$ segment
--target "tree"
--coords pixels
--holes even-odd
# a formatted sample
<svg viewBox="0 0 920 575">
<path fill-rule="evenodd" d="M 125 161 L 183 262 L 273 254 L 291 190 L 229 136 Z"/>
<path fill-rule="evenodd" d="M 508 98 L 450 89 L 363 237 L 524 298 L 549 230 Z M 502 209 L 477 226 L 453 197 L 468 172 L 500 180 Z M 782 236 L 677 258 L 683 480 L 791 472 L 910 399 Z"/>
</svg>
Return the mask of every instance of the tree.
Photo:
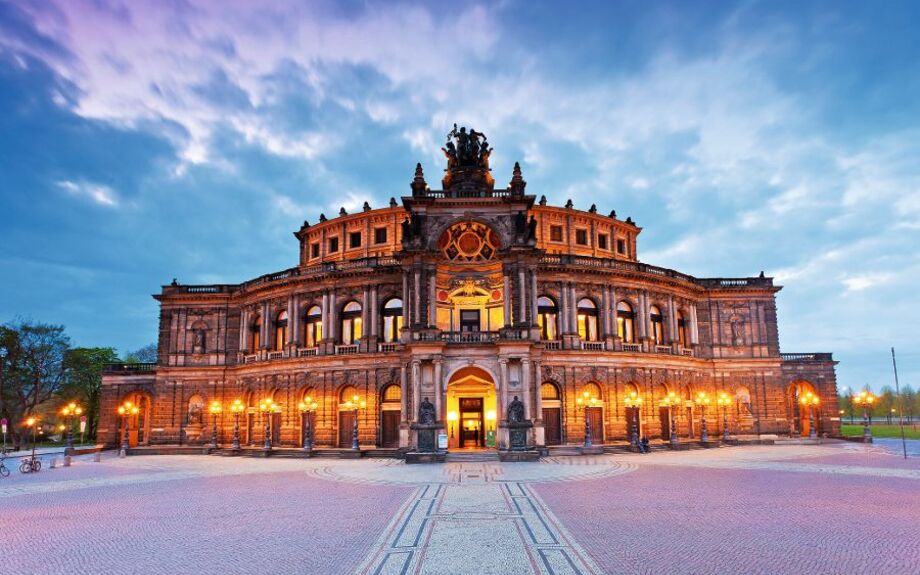
<svg viewBox="0 0 920 575">
<path fill-rule="evenodd" d="M 896 405 L 896 397 L 893 389 L 889 386 L 884 386 L 881 390 L 878 403 L 878 414 L 885 417 L 888 424 L 891 424 L 892 409 L 894 409 Z"/>
<path fill-rule="evenodd" d="M 35 413 L 57 393 L 63 381 L 65 372 L 64 359 L 69 346 L 69 341 L 62 326 L 24 322 L 17 324 L 8 324 L 0 328 L 0 375 L 0 417 L 6 417 L 10 422 L 11 437 L 15 448 L 19 449 L 24 435 L 19 423 L 28 416 Z"/>
<path fill-rule="evenodd" d="M 133 352 L 129 352 L 126 358 L 126 363 L 156 363 L 158 359 L 158 349 L 156 343 L 151 343 Z"/>
<path fill-rule="evenodd" d="M 95 437 L 99 414 L 102 372 L 107 364 L 119 362 L 116 352 L 113 348 L 75 348 L 68 351 L 65 358 L 65 379 L 60 389 L 59 396 L 63 402 L 74 401 L 83 406 L 87 421 L 87 437 Z"/>
<path fill-rule="evenodd" d="M 901 404 L 908 422 L 912 422 L 916 411 L 916 396 L 917 394 L 909 384 L 903 387 L 901 391 Z"/>
</svg>

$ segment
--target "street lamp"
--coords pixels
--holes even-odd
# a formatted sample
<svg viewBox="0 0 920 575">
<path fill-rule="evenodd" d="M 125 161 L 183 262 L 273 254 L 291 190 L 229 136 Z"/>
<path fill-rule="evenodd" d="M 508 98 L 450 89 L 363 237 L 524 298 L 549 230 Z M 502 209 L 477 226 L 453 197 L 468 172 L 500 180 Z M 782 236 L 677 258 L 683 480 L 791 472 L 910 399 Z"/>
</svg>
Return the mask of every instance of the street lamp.
<svg viewBox="0 0 920 575">
<path fill-rule="evenodd" d="M 362 411 L 366 409 L 366 402 L 360 399 L 359 395 L 355 394 L 352 398 L 348 400 L 342 405 L 342 409 L 346 411 L 354 411 L 352 437 L 352 444 L 351 449 L 354 451 L 360 451 L 359 440 L 359 432 L 358 419 L 359 411 Z"/>
<path fill-rule="evenodd" d="M 312 418 L 319 404 L 309 396 L 307 396 L 297 405 L 302 415 L 302 448 L 304 452 L 311 452 L 313 444 L 312 433 Z"/>
<path fill-rule="evenodd" d="M 454 440 L 454 430 L 455 422 L 458 421 L 458 413 L 454 411 L 449 411 L 447 415 L 447 419 L 449 423 L 450 431 L 450 438 Z"/>
<path fill-rule="evenodd" d="M 588 407 L 597 407 L 600 403 L 600 400 L 596 397 L 592 395 L 589 391 L 585 390 L 581 396 L 576 397 L 576 404 L 584 407 L 585 434 L 584 443 L 584 447 L 593 447 L 591 424 L 588 415 Z"/>
<path fill-rule="evenodd" d="M 863 437 L 865 443 L 872 443 L 872 435 L 869 420 L 869 410 L 876 398 L 870 391 L 865 390 L 853 397 L 853 402 L 857 405 L 862 406 L 863 412 Z"/>
<path fill-rule="evenodd" d="M 60 413 L 65 419 L 65 423 L 67 431 L 66 446 L 66 451 L 72 450 L 74 448 L 73 441 L 73 418 L 82 414 L 83 410 L 81 407 L 74 402 L 69 402 L 66 406 L 62 408 Z"/>
<path fill-rule="evenodd" d="M 808 410 L 809 426 L 809 438 L 813 439 L 817 438 L 817 430 L 815 426 L 815 410 L 820 401 L 819 397 L 812 392 L 810 390 L 800 398 L 800 402 L 804 408 Z"/>
<path fill-rule="evenodd" d="M 234 427 L 232 441 L 232 451 L 240 451 L 240 428 L 239 423 L 240 417 L 245 408 L 240 399 L 235 399 L 232 403 L 230 408 L 234 418 Z"/>
<path fill-rule="evenodd" d="M 697 396 L 696 403 L 700 405 L 701 423 L 701 431 L 700 438 L 701 442 L 705 443 L 709 441 L 707 422 L 705 412 L 706 406 L 710 404 L 711 401 L 705 392 L 700 392 Z"/>
<path fill-rule="evenodd" d="M 36 429 L 38 421 L 35 417 L 29 417 L 24 421 L 23 425 L 26 427 L 31 428 L 32 441 L 31 458 L 33 462 L 35 458 L 36 440 Z"/>
<path fill-rule="evenodd" d="M 124 432 L 120 455 L 121 457 L 125 457 L 129 448 L 129 435 L 130 417 L 139 413 L 139 408 L 130 401 L 126 401 L 123 405 L 118 407 L 117 412 L 122 418 Z"/>
<path fill-rule="evenodd" d="M 259 409 L 262 414 L 264 422 L 264 441 L 263 450 L 268 451 L 272 450 L 271 425 L 271 415 L 277 411 L 278 407 L 272 399 L 266 398 L 261 401 L 259 405 Z"/>
<path fill-rule="evenodd" d="M 212 428 L 211 449 L 218 449 L 218 419 L 219 415 L 222 411 L 222 407 L 221 402 L 216 400 L 211 402 L 209 409 L 212 421 Z"/>
<path fill-rule="evenodd" d="M 722 409 L 723 415 L 723 432 L 722 437 L 723 441 L 729 441 L 730 437 L 728 423 L 728 408 L 732 402 L 731 398 L 726 393 L 722 392 L 717 399 L 718 406 Z"/>
<path fill-rule="evenodd" d="M 637 422 L 639 418 L 639 409 L 642 403 L 642 398 L 637 392 L 633 391 L 625 396 L 624 401 L 627 409 L 634 409 L 635 411 L 630 418 L 630 443 L 633 449 L 639 449 L 639 432 Z"/>
<path fill-rule="evenodd" d="M 680 443 L 677 434 L 677 429 L 676 420 L 674 416 L 674 408 L 680 406 L 680 400 L 674 392 L 669 392 L 667 396 L 661 401 L 661 405 L 668 410 L 670 432 L 669 437 L 670 446 L 675 447 Z"/>
</svg>

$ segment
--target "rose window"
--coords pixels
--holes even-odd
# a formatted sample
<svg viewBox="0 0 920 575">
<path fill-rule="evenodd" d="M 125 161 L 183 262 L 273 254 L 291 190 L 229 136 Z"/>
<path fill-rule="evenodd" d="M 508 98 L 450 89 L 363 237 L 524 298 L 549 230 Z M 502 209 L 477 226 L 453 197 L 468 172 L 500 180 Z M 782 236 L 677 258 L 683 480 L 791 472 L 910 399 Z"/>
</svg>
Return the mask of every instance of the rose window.
<svg viewBox="0 0 920 575">
<path fill-rule="evenodd" d="M 450 261 L 466 262 L 485 261 L 493 258 L 496 252 L 500 247 L 500 241 L 496 233 L 486 225 L 476 222 L 463 222 L 452 226 L 442 234 L 439 243 L 439 248 Z"/>
</svg>

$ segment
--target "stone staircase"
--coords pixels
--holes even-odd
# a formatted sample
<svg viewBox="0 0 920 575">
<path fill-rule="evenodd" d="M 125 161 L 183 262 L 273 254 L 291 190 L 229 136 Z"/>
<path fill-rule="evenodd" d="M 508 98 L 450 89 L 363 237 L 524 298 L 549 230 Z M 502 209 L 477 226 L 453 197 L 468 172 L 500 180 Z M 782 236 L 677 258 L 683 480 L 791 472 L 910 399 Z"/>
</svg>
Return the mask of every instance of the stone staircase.
<svg viewBox="0 0 920 575">
<path fill-rule="evenodd" d="M 445 461 L 449 463 L 472 462 L 480 463 L 485 462 L 499 462 L 500 460 L 498 452 L 494 450 L 485 450 L 481 451 L 460 451 L 448 452 Z"/>
</svg>

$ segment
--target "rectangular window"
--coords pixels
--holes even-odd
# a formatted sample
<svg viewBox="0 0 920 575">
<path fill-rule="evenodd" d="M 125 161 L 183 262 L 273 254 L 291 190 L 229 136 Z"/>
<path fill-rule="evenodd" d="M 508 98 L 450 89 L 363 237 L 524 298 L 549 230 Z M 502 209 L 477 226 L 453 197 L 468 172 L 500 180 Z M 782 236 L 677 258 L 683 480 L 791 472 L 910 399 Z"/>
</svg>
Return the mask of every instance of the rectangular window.
<svg viewBox="0 0 920 575">
<path fill-rule="evenodd" d="M 320 255 L 320 244 L 317 242 L 310 244 L 310 248 L 311 258 L 318 258 Z"/>
<path fill-rule="evenodd" d="M 361 232 L 351 232 L 349 235 L 349 248 L 357 248 L 361 247 L 362 241 L 362 236 Z"/>
<path fill-rule="evenodd" d="M 329 250 L 327 250 L 331 253 L 338 252 L 339 248 L 338 242 L 338 238 L 336 237 L 332 237 L 328 239 L 329 246 Z"/>
<path fill-rule="evenodd" d="M 625 240 L 621 239 L 616 239 L 617 245 L 617 251 L 619 254 L 626 255 L 626 244 Z"/>
<path fill-rule="evenodd" d="M 583 229 L 576 229 L 576 244 L 581 245 L 588 245 L 588 239 L 587 230 Z"/>
<path fill-rule="evenodd" d="M 552 225 L 550 228 L 550 240 L 556 242 L 563 242 L 563 235 L 562 226 L 556 225 Z"/>
<path fill-rule="evenodd" d="M 374 240 L 375 244 L 382 244 L 387 243 L 388 239 L 387 228 L 383 227 L 384 228 L 375 228 L 374 233 Z"/>
<path fill-rule="evenodd" d="M 608 234 L 598 234 L 598 240 L 597 244 L 599 249 L 608 250 Z"/>
</svg>

